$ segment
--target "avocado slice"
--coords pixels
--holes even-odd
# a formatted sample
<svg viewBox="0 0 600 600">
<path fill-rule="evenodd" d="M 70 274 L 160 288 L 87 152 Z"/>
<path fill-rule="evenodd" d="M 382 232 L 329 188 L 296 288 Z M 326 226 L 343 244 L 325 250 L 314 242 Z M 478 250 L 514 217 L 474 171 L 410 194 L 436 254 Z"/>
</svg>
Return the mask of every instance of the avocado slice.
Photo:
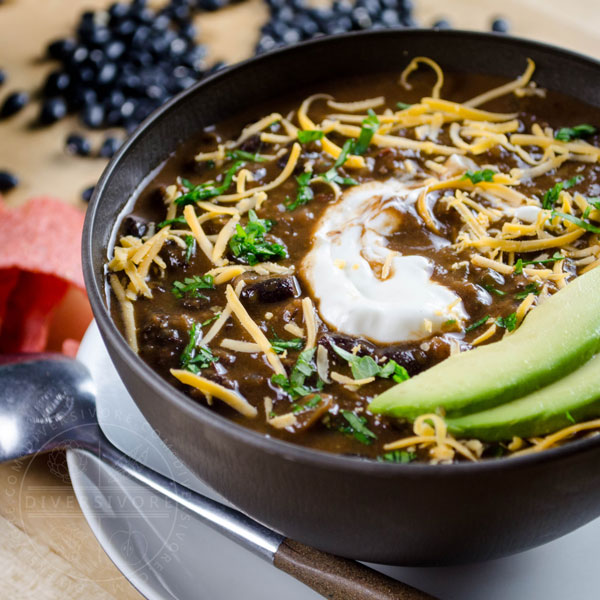
<svg viewBox="0 0 600 600">
<path fill-rule="evenodd" d="M 600 267 L 578 277 L 531 312 L 517 331 L 497 342 L 452 356 L 435 366 L 414 377 L 391 388 L 374 399 L 368 407 L 371 412 L 398 418 L 414 419 L 419 415 L 443 409 L 447 417 L 456 417 L 491 408 L 525 395 L 549 384 L 574 370 L 600 350 Z"/>
<path fill-rule="evenodd" d="M 488 410 L 453 419 L 447 419 L 448 428 L 451 433 L 459 437 L 477 438 L 483 441 L 495 441 L 510 440 L 513 436 L 528 437 L 548 434 L 568 426 L 576 422 L 600 416 L 600 355 L 596 355 L 583 366 L 557 381 L 526 396 Z"/>
</svg>

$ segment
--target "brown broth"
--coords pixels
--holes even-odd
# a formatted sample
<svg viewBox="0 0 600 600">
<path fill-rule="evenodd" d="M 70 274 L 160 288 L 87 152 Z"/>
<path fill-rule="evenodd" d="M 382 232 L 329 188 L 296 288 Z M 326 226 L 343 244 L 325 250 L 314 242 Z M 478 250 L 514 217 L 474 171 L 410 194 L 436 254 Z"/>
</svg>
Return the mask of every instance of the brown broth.
<svg viewBox="0 0 600 600">
<path fill-rule="evenodd" d="M 275 414 L 288 413 L 295 402 L 270 380 L 273 373 L 262 354 L 247 354 L 221 349 L 219 339 L 249 340 L 248 334 L 235 318 L 230 318 L 211 348 L 220 361 L 202 374 L 238 391 L 260 411 L 257 417 L 249 420 L 216 399 L 210 408 L 234 421 L 267 435 L 326 451 L 374 458 L 384 454 L 383 445 L 413 432 L 410 426 L 368 413 L 367 407 L 371 399 L 394 384 L 391 379 L 378 379 L 354 392 L 335 382 L 326 386 L 320 394 L 329 401 L 329 407 L 315 415 L 310 411 L 298 413 L 299 426 L 293 431 L 275 429 L 264 420 L 263 397 L 272 397 Z M 266 106 L 253 107 L 223 123 L 216 124 L 182 146 L 141 193 L 131 213 L 145 221 L 160 222 L 166 217 L 161 191 L 181 176 L 196 184 L 212 179 L 216 170 L 194 164 L 195 153 L 215 150 L 217 142 L 237 137 L 242 127 L 275 110 L 285 115 L 312 92 L 330 92 L 338 101 L 351 101 L 383 95 L 392 109 L 397 102 L 413 103 L 430 94 L 433 77 L 425 73 L 412 79 L 413 89 L 408 92 L 397 84 L 397 74 L 382 74 L 327 83 L 316 89 L 300 91 L 292 97 L 275 99 Z M 185 251 L 169 241 L 159 254 L 168 266 L 163 278 L 153 266 L 149 283 L 154 298 L 139 297 L 134 304 L 141 358 L 173 385 L 204 404 L 203 394 L 176 381 L 168 371 L 178 367 L 193 322 L 200 323 L 214 315 L 213 307 L 224 307 L 224 285 L 212 290 L 201 290 L 210 300 L 179 300 L 170 292 L 174 281 L 205 273 L 214 266 L 198 249 L 187 265 L 184 259 Z M 461 224 L 456 213 L 440 202 L 433 211 L 442 228 L 438 237 L 429 231 L 414 209 L 408 209 L 398 230 L 389 240 L 389 248 L 427 257 L 435 263 L 433 279 L 455 291 L 461 297 L 472 324 L 488 315 L 495 318 L 511 315 L 522 301 L 514 297 L 530 282 L 523 274 L 504 277 L 495 272 L 468 264 L 472 251 L 457 252 L 443 240 L 454 241 Z M 335 196 L 325 186 L 315 185 L 315 200 L 293 212 L 285 209 L 286 198 L 296 197 L 297 185 L 292 177 L 270 193 L 258 216 L 276 221 L 268 237 L 285 244 L 290 258 L 280 261 L 281 265 L 298 265 L 311 246 L 313 227 Z M 507 96 L 486 104 L 485 110 L 519 113 L 520 131 L 528 131 L 533 123 L 556 128 L 582 123 L 600 123 L 599 110 L 552 91 L 544 98 Z M 360 343 L 360 353 L 394 359 L 414 375 L 446 358 L 451 350 L 446 336 L 438 334 L 424 340 L 387 345 L 341 336 L 320 321 L 317 338 L 328 348 L 332 339 L 348 351 Z M 287 340 L 292 336 L 282 328 L 288 322 L 302 323 L 301 299 L 311 291 L 298 269 L 295 274 L 301 293 L 296 297 L 266 303 L 242 296 L 245 308 L 270 339 L 272 332 Z M 588 196 L 600 195 L 599 167 L 588 163 L 579 171 L 580 164 L 569 162 L 517 189 L 523 193 L 540 197 L 556 183 L 580 174 L 586 179 L 574 189 Z M 344 170 L 358 181 L 386 180 L 398 172 L 408 157 L 422 167 L 430 157 L 411 150 L 401 151 L 371 147 L 365 155 L 374 159 L 372 168 Z M 442 97 L 462 102 L 505 81 L 482 75 L 447 74 Z M 515 155 L 497 147 L 473 158 L 480 165 L 492 164 L 506 174 L 511 168 L 525 166 Z M 367 426 L 378 438 L 367 445 L 354 436 L 339 430 L 349 426 L 341 411 L 354 411 L 367 419 Z M 276 177 L 285 161 L 249 163 L 245 167 L 255 172 L 257 180 L 264 183 Z M 325 172 L 333 162 L 319 152 L 319 144 L 304 145 L 299 165 L 309 158 L 315 161 L 314 171 Z M 330 351 L 329 360 L 337 371 L 351 375 L 345 362 Z M 481 326 L 466 333 L 462 342 L 464 350 L 486 329 Z M 319 101 L 310 112 L 316 121 L 332 110 Z M 281 360 L 289 373 L 298 357 L 297 350 Z M 224 221 L 205 225 L 206 234 L 216 234 Z M 122 327 L 118 306 L 113 301 L 113 318 Z M 499 340 L 506 331 L 501 326 L 489 341 Z M 242 148 L 254 152 L 260 148 L 252 140 Z M 488 446 L 485 454 L 498 454 L 498 446 Z M 449 136 L 443 132 L 438 143 L 450 144 Z M 467 268 L 455 269 L 453 264 L 467 260 Z M 127 235 L 127 219 L 121 224 L 120 235 Z M 260 280 L 247 276 L 248 287 Z M 332 136 L 340 146 L 345 138 Z M 577 275 L 574 266 L 570 266 L 571 277 Z"/>
</svg>

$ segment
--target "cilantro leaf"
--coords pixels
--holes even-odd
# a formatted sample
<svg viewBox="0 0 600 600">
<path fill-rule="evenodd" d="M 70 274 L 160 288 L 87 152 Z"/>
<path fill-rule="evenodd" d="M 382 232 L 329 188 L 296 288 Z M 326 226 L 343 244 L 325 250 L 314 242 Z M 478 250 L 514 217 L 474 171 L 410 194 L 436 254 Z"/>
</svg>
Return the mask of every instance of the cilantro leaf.
<svg viewBox="0 0 600 600">
<path fill-rule="evenodd" d="M 413 105 L 402 102 L 397 102 L 396 105 L 397 108 L 401 110 L 405 110 L 411 107 Z"/>
<path fill-rule="evenodd" d="M 395 361 L 390 359 L 382 367 L 371 357 L 367 355 L 361 356 L 356 355 L 349 352 L 332 343 L 333 350 L 342 358 L 348 362 L 354 379 L 358 380 L 376 376 L 376 377 L 387 378 L 392 377 L 398 383 L 407 380 L 409 376 L 405 368 L 400 365 Z"/>
<path fill-rule="evenodd" d="M 504 317 L 500 317 L 496 319 L 495 323 L 499 326 L 505 328 L 510 332 L 512 332 L 516 328 L 517 324 L 517 318 L 516 311 Z"/>
<path fill-rule="evenodd" d="M 321 179 L 327 182 L 334 182 L 343 185 L 359 185 L 353 178 L 343 177 L 338 174 L 337 169 L 343 165 L 347 159 L 348 155 L 354 152 L 356 141 L 349 138 L 344 144 L 341 152 L 334 164 L 328 171 L 320 175 Z"/>
<path fill-rule="evenodd" d="M 379 128 L 380 122 L 373 110 L 369 109 L 367 118 L 362 121 L 362 127 L 357 142 L 354 144 L 353 153 L 358 155 L 362 155 L 367 151 L 373 137 Z"/>
<path fill-rule="evenodd" d="M 166 220 L 161 222 L 157 224 L 157 229 L 161 229 L 166 226 L 176 224 L 186 224 L 186 220 L 184 216 L 180 216 L 173 219 Z"/>
<path fill-rule="evenodd" d="M 402 366 L 392 359 L 389 359 L 380 370 L 378 376 L 383 378 L 387 378 L 391 375 L 392 379 L 397 383 L 400 383 L 409 379 L 410 377 L 407 370 Z"/>
<path fill-rule="evenodd" d="M 395 463 L 406 464 L 411 462 L 415 460 L 417 456 L 415 452 L 411 452 L 404 450 L 396 450 L 377 456 L 377 462 L 391 462 Z"/>
<path fill-rule="evenodd" d="M 191 235 L 186 235 L 184 239 L 186 246 L 185 263 L 188 264 L 191 258 L 195 254 L 196 248 L 196 242 L 195 238 Z"/>
<path fill-rule="evenodd" d="M 218 357 L 215 357 L 208 348 L 199 344 L 201 333 L 201 328 L 194 323 L 191 328 L 189 333 L 190 339 L 180 357 L 180 364 L 182 368 L 197 374 L 202 369 L 208 368 L 211 364 L 218 361 Z"/>
<path fill-rule="evenodd" d="M 553 186 L 553 187 L 546 191 L 543 197 L 542 206 L 545 209 L 551 209 L 559 199 L 560 192 L 568 189 L 579 183 L 584 179 L 582 175 L 578 175 L 566 181 L 559 182 Z"/>
<path fill-rule="evenodd" d="M 307 409 L 315 408 L 322 400 L 321 396 L 315 393 L 310 399 L 303 403 L 296 403 L 292 404 L 292 411 L 295 413 L 301 412 Z"/>
<path fill-rule="evenodd" d="M 229 246 L 233 254 L 237 259 L 250 265 L 255 265 L 260 262 L 283 259 L 288 256 L 286 249 L 283 245 L 276 243 L 270 243 L 264 240 L 264 235 L 273 227 L 273 221 L 267 220 L 259 219 L 254 210 L 249 210 L 249 220 L 246 226 L 236 225 L 236 232 L 229 241 Z"/>
<path fill-rule="evenodd" d="M 507 293 L 489 284 L 484 284 L 483 286 L 485 290 L 489 292 L 503 297 Z"/>
<path fill-rule="evenodd" d="M 515 294 L 515 299 L 522 299 L 526 298 L 530 294 L 539 295 L 540 291 L 540 287 L 538 283 L 533 282 L 528 284 L 519 292 Z"/>
<path fill-rule="evenodd" d="M 588 221 L 574 216 L 574 215 L 569 214 L 554 210 L 550 213 L 553 218 L 557 216 L 565 220 L 569 221 L 573 223 L 579 227 L 589 232 L 596 233 L 600 233 L 600 227 L 594 225 Z"/>
<path fill-rule="evenodd" d="M 346 410 L 342 410 L 341 413 L 344 418 L 348 423 L 348 425 L 340 427 L 340 431 L 347 434 L 352 435 L 361 443 L 369 446 L 373 441 L 377 439 L 377 435 L 366 427 L 367 420 L 365 417 L 359 416 L 353 412 Z"/>
<path fill-rule="evenodd" d="M 314 141 L 321 140 L 324 136 L 324 132 L 319 130 L 299 130 L 297 136 L 298 140 L 302 143 L 309 143 Z"/>
<path fill-rule="evenodd" d="M 193 204 L 199 201 L 208 199 L 223 194 L 230 186 L 237 171 L 245 165 L 245 161 L 236 161 L 226 172 L 221 185 L 215 186 L 215 182 L 210 182 L 197 185 L 192 184 L 186 180 L 182 180 L 183 185 L 187 188 L 187 192 L 174 200 L 177 205 L 182 205 Z"/>
<path fill-rule="evenodd" d="M 477 328 L 486 323 L 489 318 L 489 315 L 487 315 L 465 328 L 465 333 L 467 333 Z"/>
<path fill-rule="evenodd" d="M 268 159 L 261 156 L 257 153 L 253 153 L 237 149 L 235 150 L 227 151 L 226 155 L 229 158 L 245 161 L 246 160 L 253 162 L 268 162 Z"/>
<path fill-rule="evenodd" d="M 588 124 L 582 124 L 572 127 L 564 127 L 559 129 L 555 134 L 555 139 L 565 142 L 589 136 L 594 134 L 597 132 L 597 128 Z"/>
<path fill-rule="evenodd" d="M 190 278 L 186 278 L 182 281 L 174 281 L 173 286 L 171 290 L 173 294 L 177 299 L 181 299 L 185 296 L 192 298 L 202 298 L 207 299 L 209 297 L 199 292 L 200 289 L 214 289 L 214 285 L 213 276 L 208 274 L 203 276 L 194 276 Z"/>
<path fill-rule="evenodd" d="M 560 252 L 555 252 L 551 258 L 539 260 L 523 261 L 522 259 L 518 259 L 515 264 L 514 274 L 522 274 L 524 266 L 538 264 L 550 264 L 556 262 L 565 258 Z"/>
<path fill-rule="evenodd" d="M 294 399 L 300 397 L 305 396 L 319 390 L 323 383 L 319 381 L 318 385 L 314 389 L 304 384 L 306 379 L 310 377 L 317 371 L 313 359 L 316 349 L 312 348 L 301 352 L 291 372 L 289 378 L 282 374 L 276 374 L 271 377 L 271 382 L 279 387 Z"/>
<path fill-rule="evenodd" d="M 310 181 L 312 177 L 312 171 L 306 171 L 295 178 L 299 186 L 296 199 L 285 207 L 290 211 L 294 210 L 300 206 L 304 205 L 311 201 L 314 197 L 314 193 L 310 185 Z"/>
<path fill-rule="evenodd" d="M 215 321 L 221 316 L 221 312 L 217 312 L 211 317 L 207 319 L 201 323 L 201 327 L 207 326 Z"/>
<path fill-rule="evenodd" d="M 461 180 L 469 179 L 473 184 L 477 184 L 481 182 L 493 182 L 495 173 L 495 171 L 489 169 L 485 169 L 472 172 L 468 171 L 462 176 Z"/>
<path fill-rule="evenodd" d="M 293 338 L 289 340 L 282 339 L 273 331 L 273 337 L 270 341 L 272 347 L 278 355 L 289 349 L 292 350 L 299 350 L 303 347 L 304 341 L 300 338 Z"/>
</svg>

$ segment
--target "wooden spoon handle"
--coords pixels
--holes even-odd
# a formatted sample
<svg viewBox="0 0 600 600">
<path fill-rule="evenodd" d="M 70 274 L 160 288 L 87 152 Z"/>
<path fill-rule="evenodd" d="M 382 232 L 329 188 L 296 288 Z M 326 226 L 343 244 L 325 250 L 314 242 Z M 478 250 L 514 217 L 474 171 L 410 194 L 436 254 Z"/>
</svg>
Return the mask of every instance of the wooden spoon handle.
<svg viewBox="0 0 600 600">
<path fill-rule="evenodd" d="M 367 567 L 355 561 L 342 558 L 320 551 L 287 538 L 280 545 L 274 557 L 274 565 L 330 600 L 435 600 L 434 597 Z"/>
</svg>

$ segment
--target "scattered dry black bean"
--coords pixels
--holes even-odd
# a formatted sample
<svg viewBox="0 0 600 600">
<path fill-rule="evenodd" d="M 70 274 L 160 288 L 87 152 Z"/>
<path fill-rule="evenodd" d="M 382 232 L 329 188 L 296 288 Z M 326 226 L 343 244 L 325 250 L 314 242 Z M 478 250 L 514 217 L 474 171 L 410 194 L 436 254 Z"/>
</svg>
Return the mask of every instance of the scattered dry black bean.
<svg viewBox="0 0 600 600">
<path fill-rule="evenodd" d="M 13 174 L 7 171 L 0 170 L 0 192 L 5 192 L 10 190 L 17 186 L 19 182 L 18 178 Z"/>
</svg>

